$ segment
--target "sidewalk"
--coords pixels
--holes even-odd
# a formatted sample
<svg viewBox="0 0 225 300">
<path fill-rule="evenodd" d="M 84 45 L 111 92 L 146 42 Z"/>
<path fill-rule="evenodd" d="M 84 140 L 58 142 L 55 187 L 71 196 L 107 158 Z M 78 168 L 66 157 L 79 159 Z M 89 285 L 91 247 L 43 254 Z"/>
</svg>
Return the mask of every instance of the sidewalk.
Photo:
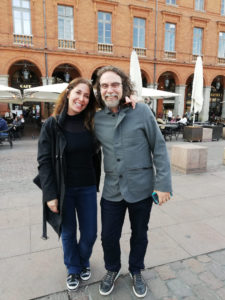
<svg viewBox="0 0 225 300">
<path fill-rule="evenodd" d="M 145 299 L 174 299 L 202 299 L 206 300 L 225 299 L 225 183 L 225 168 L 222 164 L 222 159 L 225 142 L 222 140 L 200 144 L 208 147 L 208 172 L 201 174 L 184 175 L 173 171 L 173 181 L 174 195 L 172 200 L 161 207 L 154 206 L 152 211 L 149 234 L 149 244 L 145 261 L 146 268 L 144 276 L 148 284 L 149 290 Z M 93 276 L 86 286 L 82 287 L 79 292 L 69 293 L 65 290 L 66 271 L 63 262 L 61 244 L 54 232 L 49 227 L 48 232 L 49 239 L 45 241 L 40 239 L 41 231 L 41 192 L 32 184 L 32 179 L 36 174 L 36 161 L 37 139 L 23 139 L 14 142 L 14 146 L 11 150 L 8 145 L 0 145 L 0 189 L 1 193 L 0 210 L 0 300 L 57 299 L 94 299 L 136 299 L 131 290 L 131 281 L 127 271 L 130 231 L 128 218 L 126 218 L 121 239 L 121 245 L 122 275 L 118 280 L 112 295 L 105 297 L 100 296 L 98 292 L 99 281 L 105 273 L 104 269 L 103 256 L 100 240 L 100 214 L 98 214 L 98 238 L 94 248 L 91 263 Z M 184 143 L 180 141 L 167 142 L 169 153 L 173 144 Z"/>
</svg>

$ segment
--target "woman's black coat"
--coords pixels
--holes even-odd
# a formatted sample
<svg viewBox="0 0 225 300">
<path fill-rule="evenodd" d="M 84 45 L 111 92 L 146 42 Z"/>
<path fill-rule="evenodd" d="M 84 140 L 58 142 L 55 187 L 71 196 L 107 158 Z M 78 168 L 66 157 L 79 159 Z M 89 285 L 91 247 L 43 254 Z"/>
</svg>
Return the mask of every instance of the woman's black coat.
<svg viewBox="0 0 225 300">
<path fill-rule="evenodd" d="M 64 152 L 66 145 L 66 140 L 63 134 L 62 125 L 66 116 L 66 111 L 64 110 L 58 117 L 49 117 L 43 124 L 38 144 L 38 167 L 41 187 L 43 194 L 43 238 L 47 238 L 46 221 L 50 224 L 60 237 L 61 233 L 61 227 L 63 216 L 63 204 L 65 193 L 65 168 L 66 164 Z M 93 157 L 93 162 L 96 174 L 97 190 L 99 190 L 99 186 L 101 170 L 101 151 L 99 147 Z M 46 202 L 55 199 L 59 199 L 59 213 L 57 214 L 52 212 L 47 206 Z"/>
</svg>

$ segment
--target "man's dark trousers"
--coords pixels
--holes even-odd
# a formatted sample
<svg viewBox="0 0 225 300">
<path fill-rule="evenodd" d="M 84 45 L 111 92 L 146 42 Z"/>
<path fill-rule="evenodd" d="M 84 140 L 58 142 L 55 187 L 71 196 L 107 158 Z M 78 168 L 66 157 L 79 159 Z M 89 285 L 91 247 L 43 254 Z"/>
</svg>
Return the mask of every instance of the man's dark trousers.
<svg viewBox="0 0 225 300">
<path fill-rule="evenodd" d="M 119 271 L 121 267 L 120 254 L 121 254 L 120 247 L 120 239 L 126 211 L 128 209 L 131 228 L 130 248 L 129 263 L 129 271 L 133 274 L 138 272 L 144 268 L 144 259 L 148 242 L 147 236 L 148 226 L 152 204 L 152 197 L 133 203 L 129 203 L 124 200 L 117 202 L 109 201 L 103 198 L 101 200 L 102 235 L 102 243 L 104 254 L 105 268 L 109 271 Z"/>
</svg>

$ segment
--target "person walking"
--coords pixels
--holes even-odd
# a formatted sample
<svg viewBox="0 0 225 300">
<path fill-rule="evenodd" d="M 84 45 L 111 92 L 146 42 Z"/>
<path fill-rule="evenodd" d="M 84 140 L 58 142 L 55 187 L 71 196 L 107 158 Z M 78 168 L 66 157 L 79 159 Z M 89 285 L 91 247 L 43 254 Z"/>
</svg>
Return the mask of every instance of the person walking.
<svg viewBox="0 0 225 300">
<path fill-rule="evenodd" d="M 114 287 L 114 282 L 118 278 L 121 266 L 120 253 L 120 239 L 126 211 L 128 209 L 131 227 L 130 249 L 129 262 L 129 271 L 133 280 L 133 288 L 134 294 L 138 297 L 144 297 L 147 292 L 147 288 L 140 271 L 144 269 L 144 259 L 148 243 L 147 236 L 148 224 L 153 201 L 151 196 L 153 191 L 158 194 L 159 202 L 159 206 L 167 202 L 170 198 L 170 193 L 172 192 L 171 179 L 170 164 L 165 142 L 154 117 L 151 111 L 147 105 L 143 103 L 137 103 L 135 109 L 125 106 L 125 97 L 133 94 L 133 87 L 127 75 L 121 70 L 112 66 L 108 66 L 100 69 L 98 73 L 96 85 L 97 89 L 97 100 L 101 103 L 102 109 L 95 114 L 95 134 L 103 149 L 105 178 L 101 201 L 101 207 L 102 229 L 101 237 L 106 271 L 107 271 L 100 284 L 99 291 L 101 295 L 109 295 L 112 291 Z"/>
<path fill-rule="evenodd" d="M 66 283 L 69 290 L 75 290 L 79 287 L 80 280 L 87 280 L 91 277 L 90 258 L 93 246 L 97 236 L 97 210 L 96 187 L 99 183 L 100 175 L 100 166 L 101 162 L 99 148 L 93 131 L 94 117 L 97 105 L 92 86 L 88 80 L 81 78 L 77 78 L 70 82 L 66 90 L 60 95 L 52 116 L 45 121 L 42 127 L 38 144 L 38 165 L 41 186 L 43 193 L 44 216 L 62 238 L 62 242 L 64 255 L 64 262 L 68 272 Z M 80 237 L 78 241 L 77 235 L 78 227 L 77 222 L 79 225 Z"/>
</svg>

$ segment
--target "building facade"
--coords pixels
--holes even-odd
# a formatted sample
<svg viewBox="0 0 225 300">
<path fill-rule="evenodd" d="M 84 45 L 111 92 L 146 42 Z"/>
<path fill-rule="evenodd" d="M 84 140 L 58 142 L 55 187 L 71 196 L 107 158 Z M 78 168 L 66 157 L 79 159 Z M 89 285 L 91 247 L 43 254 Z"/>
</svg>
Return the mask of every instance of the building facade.
<svg viewBox="0 0 225 300">
<path fill-rule="evenodd" d="M 80 76 L 90 79 L 95 82 L 97 70 L 101 67 L 107 65 L 116 65 L 129 74 L 130 55 L 133 48 L 138 53 L 142 76 L 143 86 L 156 88 L 179 93 L 180 97 L 155 101 L 154 108 L 158 114 L 166 114 L 167 110 L 172 110 L 174 115 L 182 115 L 190 110 L 192 84 L 195 62 L 199 54 L 203 58 L 204 81 L 204 103 L 199 118 L 203 121 L 216 117 L 225 119 L 225 0 L 122 0 L 10 0 L 1 2 L 0 17 L 0 84 L 22 89 L 40 85 L 69 81 L 74 78 Z M 10 109 L 9 104 L 0 104 L 0 115 Z M 41 104 L 42 114 L 46 113 L 46 104 Z M 30 103 L 34 108 L 37 104 Z"/>
</svg>

